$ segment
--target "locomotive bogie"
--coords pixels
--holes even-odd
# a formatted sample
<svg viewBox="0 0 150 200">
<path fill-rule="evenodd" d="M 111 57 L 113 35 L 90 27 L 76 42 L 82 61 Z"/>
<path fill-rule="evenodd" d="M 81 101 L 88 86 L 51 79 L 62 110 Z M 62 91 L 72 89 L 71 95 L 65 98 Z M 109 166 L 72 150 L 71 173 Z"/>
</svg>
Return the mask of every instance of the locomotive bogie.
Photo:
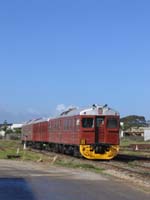
<svg viewBox="0 0 150 200">
<path fill-rule="evenodd" d="M 110 145 L 109 147 L 105 148 L 101 146 L 101 147 L 98 151 L 91 145 L 80 145 L 80 152 L 82 155 L 84 157 L 88 159 L 99 160 L 109 160 L 115 157 L 117 154 L 119 150 L 119 145 Z"/>
</svg>

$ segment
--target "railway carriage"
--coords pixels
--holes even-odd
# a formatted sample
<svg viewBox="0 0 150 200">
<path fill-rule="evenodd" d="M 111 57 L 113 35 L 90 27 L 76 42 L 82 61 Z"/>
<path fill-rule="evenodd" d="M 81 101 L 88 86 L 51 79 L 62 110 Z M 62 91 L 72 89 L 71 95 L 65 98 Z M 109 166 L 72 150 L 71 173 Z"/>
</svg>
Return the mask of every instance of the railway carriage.
<svg viewBox="0 0 150 200">
<path fill-rule="evenodd" d="M 48 139 L 48 119 L 42 118 L 39 119 L 31 120 L 25 123 L 22 128 L 22 142 L 26 142 L 27 145 L 30 146 L 37 148 L 42 148 L 43 144 L 47 141 L 48 141 L 49 137 Z"/>
<path fill-rule="evenodd" d="M 105 105 L 105 106 L 94 105 L 84 109 L 80 109 L 72 108 L 62 113 L 57 117 L 44 120 L 31 121 L 23 126 L 23 133 L 24 137 L 23 141 L 26 139 L 27 144 L 39 148 L 45 148 L 52 151 L 70 154 L 73 155 L 79 155 L 79 154 L 88 159 L 112 159 L 118 153 L 119 149 L 119 132 L 120 126 L 119 117 L 119 113 Z"/>
</svg>

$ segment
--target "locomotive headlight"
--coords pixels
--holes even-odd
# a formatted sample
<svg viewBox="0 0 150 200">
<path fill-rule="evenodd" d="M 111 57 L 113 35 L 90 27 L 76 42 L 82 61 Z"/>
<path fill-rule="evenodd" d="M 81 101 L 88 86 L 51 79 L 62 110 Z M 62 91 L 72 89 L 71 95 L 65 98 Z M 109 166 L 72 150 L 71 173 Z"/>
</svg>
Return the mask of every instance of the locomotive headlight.
<svg viewBox="0 0 150 200">
<path fill-rule="evenodd" d="M 99 115 L 103 114 L 103 108 L 98 108 L 98 113 Z"/>
<path fill-rule="evenodd" d="M 85 139 L 81 139 L 80 142 L 81 145 L 85 145 L 86 144 L 86 140 Z"/>
</svg>

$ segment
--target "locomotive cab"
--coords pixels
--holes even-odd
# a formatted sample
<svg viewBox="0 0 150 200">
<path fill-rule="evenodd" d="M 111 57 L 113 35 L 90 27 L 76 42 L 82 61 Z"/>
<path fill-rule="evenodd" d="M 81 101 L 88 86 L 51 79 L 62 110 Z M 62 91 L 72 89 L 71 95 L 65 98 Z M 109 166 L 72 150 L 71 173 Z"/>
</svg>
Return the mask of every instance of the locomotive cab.
<svg viewBox="0 0 150 200">
<path fill-rule="evenodd" d="M 119 127 L 120 129 L 119 117 L 120 116 L 115 113 L 114 115 L 112 112 L 106 114 L 103 111 L 103 114 L 95 115 L 96 116 L 89 115 L 85 115 L 81 117 L 81 132 L 80 149 L 80 153 L 85 157 L 89 159 L 112 159 L 118 153 L 119 149 Z"/>
</svg>

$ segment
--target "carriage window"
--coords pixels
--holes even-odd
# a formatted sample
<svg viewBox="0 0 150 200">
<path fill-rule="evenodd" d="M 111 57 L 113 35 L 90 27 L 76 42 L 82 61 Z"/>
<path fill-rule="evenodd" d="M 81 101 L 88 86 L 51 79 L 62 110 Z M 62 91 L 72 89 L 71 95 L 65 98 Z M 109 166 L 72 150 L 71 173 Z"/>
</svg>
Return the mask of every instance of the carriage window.
<svg viewBox="0 0 150 200">
<path fill-rule="evenodd" d="M 68 129 L 67 128 L 67 119 L 65 119 L 64 122 L 64 130 Z"/>
<path fill-rule="evenodd" d="M 67 122 L 66 126 L 67 125 L 66 129 L 68 130 L 69 128 L 69 120 L 68 118 L 66 124 Z"/>
<path fill-rule="evenodd" d="M 75 126 L 80 126 L 80 120 L 79 119 L 75 119 L 75 123 L 76 121 Z"/>
<path fill-rule="evenodd" d="M 59 129 L 61 129 L 61 120 L 59 120 Z"/>
<path fill-rule="evenodd" d="M 92 118 L 83 118 L 82 121 L 82 127 L 85 128 L 93 128 L 94 126 L 94 119 Z"/>
<path fill-rule="evenodd" d="M 117 119 L 113 118 L 109 118 L 108 120 L 107 118 L 107 128 L 117 128 L 118 127 L 118 123 Z"/>
</svg>

